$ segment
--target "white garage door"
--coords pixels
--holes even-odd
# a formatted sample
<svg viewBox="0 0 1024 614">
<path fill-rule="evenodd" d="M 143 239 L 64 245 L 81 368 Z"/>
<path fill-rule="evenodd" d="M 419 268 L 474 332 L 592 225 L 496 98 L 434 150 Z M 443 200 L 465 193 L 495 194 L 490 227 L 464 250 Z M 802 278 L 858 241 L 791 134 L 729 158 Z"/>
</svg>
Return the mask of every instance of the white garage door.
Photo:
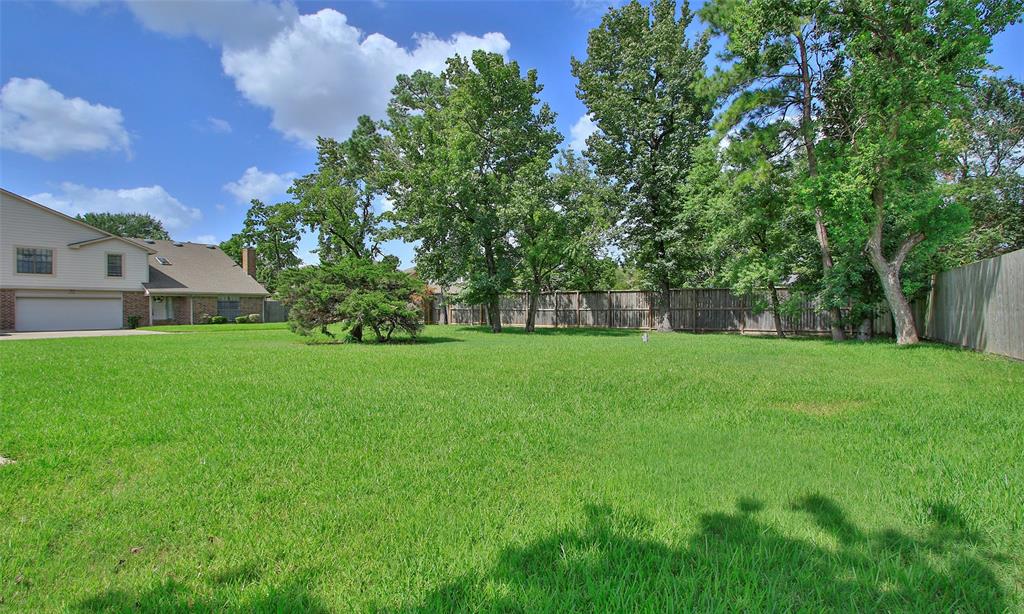
<svg viewBox="0 0 1024 614">
<path fill-rule="evenodd" d="M 118 329 L 123 327 L 121 298 L 68 298 L 16 297 L 15 327 L 17 331 L 81 330 L 98 329 Z"/>
</svg>

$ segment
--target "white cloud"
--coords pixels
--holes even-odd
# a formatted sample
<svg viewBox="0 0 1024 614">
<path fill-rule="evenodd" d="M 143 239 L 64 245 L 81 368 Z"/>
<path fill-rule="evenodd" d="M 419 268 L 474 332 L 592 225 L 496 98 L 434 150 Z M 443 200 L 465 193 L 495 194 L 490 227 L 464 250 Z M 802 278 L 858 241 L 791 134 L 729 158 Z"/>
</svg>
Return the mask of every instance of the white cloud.
<svg viewBox="0 0 1024 614">
<path fill-rule="evenodd" d="M 169 194 L 164 188 L 159 185 L 126 189 L 113 189 L 93 188 L 69 182 L 62 182 L 57 193 L 47 192 L 33 195 L 29 198 L 70 215 L 76 215 L 91 212 L 132 213 L 148 213 L 162 222 L 168 231 L 172 233 L 182 231 L 203 218 L 200 209 L 188 207 Z"/>
<path fill-rule="evenodd" d="M 504 34 L 492 32 L 480 36 L 458 33 L 445 40 L 431 34 L 417 34 L 410 49 L 379 33 L 368 34 L 348 23 L 346 15 L 331 8 L 301 16 L 293 3 L 250 0 L 235 2 L 128 0 L 128 6 L 146 28 L 175 36 L 195 35 L 222 48 L 222 68 L 247 100 L 272 112 L 272 127 L 309 147 L 317 136 L 348 137 L 359 115 L 383 116 L 396 75 L 419 70 L 439 71 L 447 58 L 457 53 L 465 56 L 478 49 L 506 54 L 510 45 Z"/>
<path fill-rule="evenodd" d="M 224 190 L 232 194 L 239 203 L 247 204 L 253 199 L 258 199 L 271 205 L 278 200 L 287 198 L 287 190 L 291 185 L 296 176 L 295 172 L 282 174 L 261 171 L 257 167 L 253 166 L 246 169 L 241 177 L 236 181 L 230 182 L 224 185 Z"/>
<path fill-rule="evenodd" d="M 152 30 L 175 36 L 194 35 L 211 43 L 235 47 L 244 47 L 262 44 L 298 18 L 298 11 L 291 2 L 276 3 L 263 0 L 237 2 L 200 0 L 182 0 L 160 2 L 151 0 L 127 0 L 128 6 L 143 25 Z"/>
<path fill-rule="evenodd" d="M 347 138 L 360 114 L 380 117 L 386 108 L 396 75 L 421 69 L 435 72 L 442 69 L 447 58 L 455 54 L 468 55 L 476 48 L 506 54 L 510 44 L 502 33 L 487 33 L 481 37 L 460 33 L 444 41 L 431 34 L 416 35 L 414 48 L 407 49 L 382 34 L 366 34 L 349 24 L 345 15 L 332 9 L 325 9 L 313 14 L 303 15 L 264 45 L 248 48 L 224 47 L 222 62 L 225 73 L 234 79 L 236 87 L 251 103 L 271 109 L 273 116 L 272 125 L 280 132 L 310 146 L 317 135 Z"/>
<path fill-rule="evenodd" d="M 45 82 L 34 78 L 12 78 L 0 90 L 0 144 L 4 148 L 36 156 L 48 160 L 73 152 L 104 151 L 122 150 L 130 154 L 130 137 L 123 125 L 123 116 L 119 109 L 89 102 L 81 98 L 68 98 Z"/>
<path fill-rule="evenodd" d="M 582 152 L 587 149 L 586 139 L 592 134 L 597 131 L 597 124 L 589 114 L 583 114 L 572 127 L 570 131 L 570 147 L 578 153 Z"/>
<path fill-rule="evenodd" d="M 210 234 L 204 234 L 202 235 L 198 235 L 193 241 L 194 243 L 207 244 L 217 244 L 219 243 L 214 235 Z"/>
<path fill-rule="evenodd" d="M 207 118 L 207 128 L 214 132 L 226 134 L 232 132 L 232 125 L 226 120 L 212 116 Z"/>
</svg>

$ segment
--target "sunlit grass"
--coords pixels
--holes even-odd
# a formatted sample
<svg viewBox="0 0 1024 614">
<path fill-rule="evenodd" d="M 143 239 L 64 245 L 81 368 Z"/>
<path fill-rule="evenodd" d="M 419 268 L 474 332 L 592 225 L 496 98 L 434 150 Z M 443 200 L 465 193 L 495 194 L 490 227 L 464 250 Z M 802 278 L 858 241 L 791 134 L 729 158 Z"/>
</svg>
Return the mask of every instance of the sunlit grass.
<svg viewBox="0 0 1024 614">
<path fill-rule="evenodd" d="M 900 350 L 891 345 L 686 334 L 653 335 L 646 345 L 632 330 L 565 330 L 493 335 L 476 328 L 429 327 L 417 344 L 310 345 L 278 324 L 191 327 L 191 334 L 25 341 L 0 343 L 0 455 L 16 461 L 0 467 L 0 611 L 83 610 L 349 611 L 354 610 L 600 611 L 771 610 L 1006 611 L 1024 608 L 1024 364 L 938 346 Z"/>
</svg>

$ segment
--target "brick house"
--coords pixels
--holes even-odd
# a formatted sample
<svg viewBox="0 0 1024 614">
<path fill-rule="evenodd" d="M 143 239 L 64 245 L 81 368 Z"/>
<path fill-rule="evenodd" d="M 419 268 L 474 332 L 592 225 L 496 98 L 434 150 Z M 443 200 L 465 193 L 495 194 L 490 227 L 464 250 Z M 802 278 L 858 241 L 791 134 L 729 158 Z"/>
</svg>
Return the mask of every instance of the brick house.
<svg viewBox="0 0 1024 614">
<path fill-rule="evenodd" d="M 254 279 L 255 266 L 254 250 L 245 250 L 242 268 L 214 245 L 121 238 L 1 188 L 0 189 L 0 330 L 35 331 L 121 328 L 136 320 L 139 326 L 167 323 L 198 323 L 204 315 L 220 315 L 263 314 L 267 290 Z"/>
</svg>

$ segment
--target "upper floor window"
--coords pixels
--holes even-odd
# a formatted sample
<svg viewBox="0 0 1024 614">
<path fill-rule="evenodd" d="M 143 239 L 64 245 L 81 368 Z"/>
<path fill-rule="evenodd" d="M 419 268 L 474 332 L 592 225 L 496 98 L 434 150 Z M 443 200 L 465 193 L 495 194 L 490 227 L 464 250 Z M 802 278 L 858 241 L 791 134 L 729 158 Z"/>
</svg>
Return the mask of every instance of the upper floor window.
<svg viewBox="0 0 1024 614">
<path fill-rule="evenodd" d="M 16 269 L 17 273 L 31 274 L 53 274 L 53 253 L 52 249 L 44 248 L 22 248 L 16 248 Z"/>
<path fill-rule="evenodd" d="M 106 254 L 106 259 L 107 277 L 123 277 L 123 254 Z"/>
</svg>

